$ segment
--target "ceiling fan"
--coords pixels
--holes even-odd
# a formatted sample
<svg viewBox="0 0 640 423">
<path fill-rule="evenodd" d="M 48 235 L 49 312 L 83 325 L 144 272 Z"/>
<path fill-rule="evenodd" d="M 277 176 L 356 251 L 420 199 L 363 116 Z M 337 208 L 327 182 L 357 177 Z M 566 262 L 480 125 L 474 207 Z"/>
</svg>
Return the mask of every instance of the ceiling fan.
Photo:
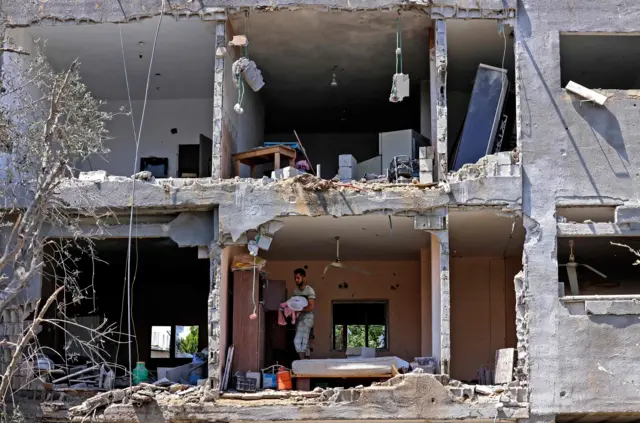
<svg viewBox="0 0 640 423">
<path fill-rule="evenodd" d="M 329 268 L 338 268 L 356 271 L 369 276 L 370 273 L 356 267 L 344 265 L 340 260 L 339 255 L 339 248 L 340 236 L 334 238 L 336 241 L 336 259 L 332 262 L 329 263 L 325 266 L 322 278 L 323 280 Z"/>
<path fill-rule="evenodd" d="M 577 274 L 577 270 L 578 266 L 583 266 L 602 277 L 603 278 L 607 278 L 607 276 L 599 271 L 590 266 L 586 264 L 576 262 L 575 257 L 573 252 L 574 242 L 573 240 L 569 240 L 570 252 L 569 261 L 565 264 L 559 264 L 559 267 L 566 267 L 567 273 L 569 278 L 570 286 L 571 291 L 572 295 L 579 295 L 579 287 Z"/>
</svg>

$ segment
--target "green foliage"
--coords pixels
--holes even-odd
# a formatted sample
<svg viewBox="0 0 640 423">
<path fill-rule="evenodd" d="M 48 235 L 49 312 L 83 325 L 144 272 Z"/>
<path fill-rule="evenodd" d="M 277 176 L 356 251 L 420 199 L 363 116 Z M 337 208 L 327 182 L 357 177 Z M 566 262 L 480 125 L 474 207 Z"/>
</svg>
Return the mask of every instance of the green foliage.
<svg viewBox="0 0 640 423">
<path fill-rule="evenodd" d="M 199 330 L 199 326 L 191 326 L 189 334 L 186 337 L 177 339 L 177 348 L 179 352 L 187 354 L 195 354 L 198 350 Z"/>
<path fill-rule="evenodd" d="M 358 347 L 385 348 L 386 346 L 385 331 L 385 325 L 347 325 L 347 347 Z M 338 325 L 335 332 L 337 349 L 342 349 L 342 326 Z"/>
</svg>

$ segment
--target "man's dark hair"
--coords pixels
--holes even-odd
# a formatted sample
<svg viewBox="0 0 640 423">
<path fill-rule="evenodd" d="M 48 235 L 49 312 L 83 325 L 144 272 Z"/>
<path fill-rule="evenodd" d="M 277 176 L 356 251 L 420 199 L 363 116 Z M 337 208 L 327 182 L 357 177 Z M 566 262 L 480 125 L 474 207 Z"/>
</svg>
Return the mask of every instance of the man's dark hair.
<svg viewBox="0 0 640 423">
<path fill-rule="evenodd" d="M 304 277 L 306 277 L 306 271 L 302 268 L 298 268 L 294 270 L 294 275 L 300 275 Z"/>
</svg>

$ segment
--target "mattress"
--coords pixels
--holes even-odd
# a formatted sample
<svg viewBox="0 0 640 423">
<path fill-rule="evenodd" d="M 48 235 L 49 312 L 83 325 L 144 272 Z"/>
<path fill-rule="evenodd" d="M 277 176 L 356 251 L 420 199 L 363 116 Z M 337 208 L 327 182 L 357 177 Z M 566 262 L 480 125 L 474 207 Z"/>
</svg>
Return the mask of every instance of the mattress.
<svg viewBox="0 0 640 423">
<path fill-rule="evenodd" d="M 323 359 L 297 360 L 292 363 L 292 371 L 296 377 L 305 377 L 334 378 L 382 377 L 392 375 L 392 366 L 396 366 L 397 369 L 406 368 L 408 369 L 409 363 L 397 357 L 389 357 L 361 358 L 337 359 Z"/>
</svg>

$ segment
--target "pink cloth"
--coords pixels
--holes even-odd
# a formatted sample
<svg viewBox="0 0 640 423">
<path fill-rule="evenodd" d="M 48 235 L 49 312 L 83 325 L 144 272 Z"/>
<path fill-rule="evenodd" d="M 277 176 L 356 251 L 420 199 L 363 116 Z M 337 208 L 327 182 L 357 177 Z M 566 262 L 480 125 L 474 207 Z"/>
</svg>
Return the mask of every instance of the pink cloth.
<svg viewBox="0 0 640 423">
<path fill-rule="evenodd" d="M 301 160 L 295 163 L 295 168 L 298 170 L 305 171 L 309 171 L 310 169 L 310 167 L 307 161 L 305 160 Z"/>
<path fill-rule="evenodd" d="M 280 304 L 278 315 L 278 324 L 283 326 L 287 325 L 286 318 L 291 317 L 292 324 L 295 324 L 296 320 L 300 313 L 289 308 L 287 301 Z"/>
</svg>

